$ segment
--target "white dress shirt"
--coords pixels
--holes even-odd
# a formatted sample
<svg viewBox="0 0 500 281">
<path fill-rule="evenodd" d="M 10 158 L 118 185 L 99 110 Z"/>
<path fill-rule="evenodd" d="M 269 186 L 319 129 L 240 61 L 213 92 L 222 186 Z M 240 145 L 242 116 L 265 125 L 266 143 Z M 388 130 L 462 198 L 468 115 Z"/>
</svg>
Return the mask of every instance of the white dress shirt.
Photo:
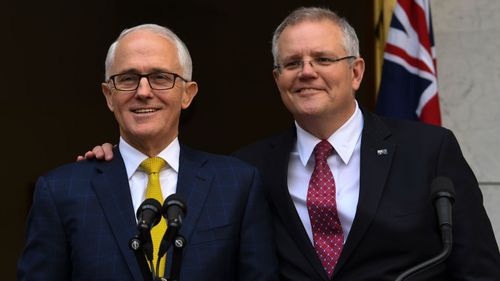
<svg viewBox="0 0 500 281">
<path fill-rule="evenodd" d="M 358 202 L 359 194 L 360 164 L 360 154 L 361 134 L 363 126 L 363 120 L 362 113 L 356 103 L 356 110 L 347 122 L 328 138 L 328 140 L 335 150 L 327 159 L 328 164 L 332 172 L 335 181 L 337 209 L 344 236 L 344 243 L 347 238 L 353 222 Z M 298 213 L 311 242 L 313 242 L 312 230 L 306 202 L 309 183 L 315 164 L 313 153 L 314 148 L 321 140 L 307 132 L 303 129 L 295 122 L 297 130 L 297 141 L 291 153 L 288 168 L 288 189 Z"/>
<path fill-rule="evenodd" d="M 120 137 L 119 145 L 119 149 L 125 164 L 134 210 L 136 211 L 140 205 L 145 200 L 145 196 L 148 179 L 148 174 L 143 171 L 139 166 L 148 156 L 144 154 L 128 144 L 124 139 Z M 168 163 L 160 172 L 160 182 L 163 198 L 163 199 L 176 192 L 177 179 L 178 175 L 179 164 L 180 146 L 177 137 L 163 150 L 157 156 L 162 158 Z"/>
</svg>

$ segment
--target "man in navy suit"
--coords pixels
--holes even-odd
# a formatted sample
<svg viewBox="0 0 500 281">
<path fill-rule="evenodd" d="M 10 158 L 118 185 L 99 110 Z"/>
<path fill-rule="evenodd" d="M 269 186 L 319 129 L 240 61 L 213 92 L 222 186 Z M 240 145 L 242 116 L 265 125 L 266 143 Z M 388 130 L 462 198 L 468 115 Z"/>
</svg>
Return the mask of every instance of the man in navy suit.
<svg viewBox="0 0 500 281">
<path fill-rule="evenodd" d="M 178 144 L 178 124 L 181 110 L 188 108 L 197 92 L 197 83 L 191 80 L 192 64 L 188 50 L 180 39 L 167 28 L 149 24 L 124 30 L 110 48 L 106 60 L 106 80 L 101 86 L 109 108 L 114 114 L 120 128 L 120 139 L 113 161 L 103 162 L 92 160 L 82 161 L 57 168 L 38 180 L 28 221 L 26 245 L 18 264 L 18 279 L 55 281 L 76 280 L 120 280 L 143 280 L 141 269 L 132 250 L 128 248 L 129 240 L 138 233 L 135 212 L 144 199 L 148 177 L 139 164 L 149 157 L 160 157 L 168 163 L 159 173 L 162 197 L 175 193 L 185 200 L 188 210 L 179 233 L 188 241 L 181 256 L 180 281 L 217 280 L 277 280 L 277 268 L 269 208 L 263 194 L 260 176 L 255 168 L 237 159 L 200 152 Z M 169 252 L 164 276 L 168 277 L 173 261 Z"/>
<path fill-rule="evenodd" d="M 439 254 L 443 247 L 430 191 L 431 182 L 437 177 L 447 177 L 453 182 L 456 193 L 453 209 L 453 250 L 445 262 L 413 276 L 410 280 L 500 280 L 500 256 L 491 225 L 482 203 L 482 196 L 476 178 L 463 157 L 456 139 L 450 130 L 420 123 L 382 118 L 361 109 L 355 99 L 355 93 L 362 81 L 365 64 L 359 53 L 359 44 L 355 31 L 346 21 L 329 10 L 317 8 L 301 8 L 291 13 L 278 27 L 273 37 L 274 77 L 284 103 L 295 119 L 295 123 L 288 131 L 244 148 L 237 153 L 238 157 L 255 165 L 261 173 L 267 197 L 271 205 L 280 269 L 281 280 L 318 280 L 353 281 L 394 280 L 406 270 Z M 333 146 L 333 153 L 326 160 L 334 182 L 334 195 L 324 199 L 337 202 L 333 211 L 325 211 L 335 223 L 322 224 L 322 235 L 338 231 L 342 246 L 317 241 L 313 225 L 319 219 L 311 215 L 309 191 L 316 164 L 315 151 L 317 144 L 326 142 Z M 95 148 L 93 153 L 99 157 L 111 157 L 110 144 Z M 333 253 L 325 258 L 323 252 Z"/>
<path fill-rule="evenodd" d="M 440 253 L 443 248 L 429 187 L 434 178 L 441 176 L 448 177 L 454 184 L 456 195 L 453 211 L 453 249 L 446 262 L 407 280 L 500 280 L 500 256 L 491 225 L 482 204 L 482 196 L 476 179 L 463 157 L 456 139 L 449 130 L 420 123 L 382 118 L 360 109 L 355 99 L 355 93 L 362 81 L 365 64 L 359 53 L 358 39 L 354 30 L 346 21 L 329 10 L 316 8 L 303 8 L 292 12 L 278 27 L 273 36 L 274 77 L 284 103 L 295 119 L 295 124 L 289 131 L 252 145 L 238 152 L 239 157 L 257 166 L 261 172 L 272 210 L 281 275 L 284 280 L 395 280 L 400 273 Z M 308 186 L 315 164 L 313 153 L 315 146 L 323 140 L 329 141 L 335 152 L 327 159 L 335 180 L 337 209 L 343 234 L 344 243 L 332 275 L 328 275 L 318 254 L 318 247 L 313 236 L 312 218 L 308 208 Z"/>
</svg>

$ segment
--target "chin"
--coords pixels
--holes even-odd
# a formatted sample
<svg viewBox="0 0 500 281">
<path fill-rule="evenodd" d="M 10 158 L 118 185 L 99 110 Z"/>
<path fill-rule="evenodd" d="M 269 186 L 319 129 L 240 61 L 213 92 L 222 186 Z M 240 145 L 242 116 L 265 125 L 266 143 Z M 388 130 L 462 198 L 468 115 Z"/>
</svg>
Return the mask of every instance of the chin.
<svg viewBox="0 0 500 281">
<path fill-rule="evenodd" d="M 303 105 L 296 109 L 297 114 L 299 115 L 308 116 L 312 116 L 321 114 L 323 111 L 324 110 L 320 107 L 313 104 L 311 105 Z"/>
<path fill-rule="evenodd" d="M 144 139 L 151 138 L 160 134 L 160 132 L 158 129 L 154 128 L 136 128 L 131 130 L 130 129 L 131 136 L 132 134 L 135 138 Z"/>
</svg>

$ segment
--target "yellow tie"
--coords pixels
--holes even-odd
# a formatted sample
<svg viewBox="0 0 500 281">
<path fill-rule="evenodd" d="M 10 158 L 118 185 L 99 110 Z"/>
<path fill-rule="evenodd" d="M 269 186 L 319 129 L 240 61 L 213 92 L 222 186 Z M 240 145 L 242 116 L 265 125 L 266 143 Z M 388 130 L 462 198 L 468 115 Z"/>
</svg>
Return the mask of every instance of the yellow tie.
<svg viewBox="0 0 500 281">
<path fill-rule="evenodd" d="M 159 171 L 166 165 L 166 161 L 159 157 L 152 157 L 154 158 L 149 158 L 143 161 L 140 166 L 148 175 L 148 181 L 146 191 L 146 198 L 152 198 L 163 204 L 163 197 L 160 185 L 159 175 Z M 158 252 L 161 240 L 167 228 L 166 222 L 162 215 L 161 220 L 156 226 L 152 228 L 151 233 L 153 244 L 153 265 L 156 266 L 158 257 Z M 160 260 L 158 276 L 163 277 L 164 273 L 166 258 L 164 255 Z"/>
</svg>

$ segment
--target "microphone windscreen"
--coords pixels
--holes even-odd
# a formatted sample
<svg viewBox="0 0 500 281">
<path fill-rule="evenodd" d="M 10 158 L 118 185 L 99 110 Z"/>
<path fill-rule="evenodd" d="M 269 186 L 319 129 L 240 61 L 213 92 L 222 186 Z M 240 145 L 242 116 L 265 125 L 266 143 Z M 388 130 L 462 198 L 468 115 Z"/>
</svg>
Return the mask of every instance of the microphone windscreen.
<svg viewBox="0 0 500 281">
<path fill-rule="evenodd" d="M 150 198 L 148 198 L 144 200 L 137 210 L 136 215 L 136 216 L 138 220 L 142 213 L 142 212 L 146 210 L 149 210 L 156 214 L 160 214 L 161 212 L 162 207 L 160 201 L 159 203 L 156 199 Z"/>
<path fill-rule="evenodd" d="M 455 190 L 452 181 L 447 177 L 439 176 L 441 177 L 437 177 L 432 181 L 431 186 L 431 193 L 432 199 L 434 202 L 437 198 L 445 196 L 445 197 L 449 197 L 452 201 L 453 203 L 455 196 Z"/>
<path fill-rule="evenodd" d="M 182 199 L 175 193 L 170 195 L 165 199 L 163 206 L 164 210 L 168 210 L 170 206 L 174 206 L 174 205 L 180 208 L 180 209 L 185 215 L 187 210 L 186 205 Z"/>
</svg>

